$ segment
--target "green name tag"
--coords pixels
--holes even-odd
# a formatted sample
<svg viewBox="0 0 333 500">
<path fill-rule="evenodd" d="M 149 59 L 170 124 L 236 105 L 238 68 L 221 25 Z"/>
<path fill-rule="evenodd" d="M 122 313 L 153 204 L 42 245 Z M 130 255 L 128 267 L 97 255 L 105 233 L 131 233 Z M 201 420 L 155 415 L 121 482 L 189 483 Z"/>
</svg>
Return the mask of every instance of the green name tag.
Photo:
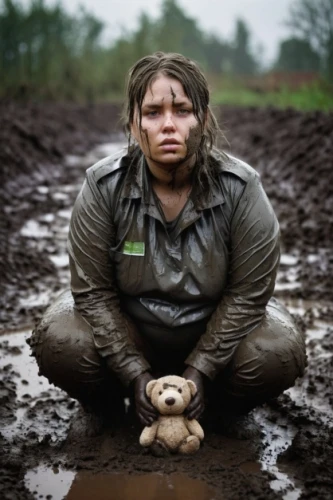
<svg viewBox="0 0 333 500">
<path fill-rule="evenodd" d="M 144 256 L 145 254 L 145 243 L 143 242 L 133 242 L 125 241 L 124 244 L 123 250 L 123 254 L 127 255 L 140 256 Z"/>
</svg>

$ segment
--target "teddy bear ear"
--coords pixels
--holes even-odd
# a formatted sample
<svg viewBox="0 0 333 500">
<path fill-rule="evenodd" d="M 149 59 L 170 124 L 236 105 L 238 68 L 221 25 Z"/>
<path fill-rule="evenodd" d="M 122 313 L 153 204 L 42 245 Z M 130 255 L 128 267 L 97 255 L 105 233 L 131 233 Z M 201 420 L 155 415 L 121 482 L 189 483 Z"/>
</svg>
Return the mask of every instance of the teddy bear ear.
<svg viewBox="0 0 333 500">
<path fill-rule="evenodd" d="M 152 392 L 157 382 L 157 380 L 152 380 L 150 381 L 149 381 L 146 387 L 146 393 L 149 398 L 151 398 Z"/>
<path fill-rule="evenodd" d="M 197 388 L 195 383 L 191 380 L 187 380 L 187 383 L 190 389 L 190 390 L 192 397 L 197 393 Z"/>
</svg>

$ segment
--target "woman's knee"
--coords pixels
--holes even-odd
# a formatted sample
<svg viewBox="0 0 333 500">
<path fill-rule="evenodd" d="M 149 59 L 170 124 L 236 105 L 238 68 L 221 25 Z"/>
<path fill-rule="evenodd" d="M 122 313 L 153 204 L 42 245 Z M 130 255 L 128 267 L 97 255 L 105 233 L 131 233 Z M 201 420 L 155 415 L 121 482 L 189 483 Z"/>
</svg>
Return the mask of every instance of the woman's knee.
<svg viewBox="0 0 333 500">
<path fill-rule="evenodd" d="M 94 346 L 91 328 L 74 308 L 74 303 L 70 291 L 65 291 L 56 300 L 46 311 L 31 337 L 30 342 L 32 353 L 36 358 L 41 374 L 48 378 L 50 382 L 67 391 L 72 397 L 77 397 L 76 393 L 81 390 L 82 385 L 95 385 L 101 382 L 103 378 L 103 371 L 100 358 Z"/>
<path fill-rule="evenodd" d="M 233 392 L 240 394 L 248 394 L 252 392 L 259 396 L 275 397 L 284 390 L 294 385 L 296 378 L 303 375 L 306 364 L 305 344 L 303 335 L 286 309 L 274 299 L 268 305 L 266 314 L 258 327 L 242 340 L 235 353 L 231 368 L 231 374 L 230 381 Z"/>
</svg>

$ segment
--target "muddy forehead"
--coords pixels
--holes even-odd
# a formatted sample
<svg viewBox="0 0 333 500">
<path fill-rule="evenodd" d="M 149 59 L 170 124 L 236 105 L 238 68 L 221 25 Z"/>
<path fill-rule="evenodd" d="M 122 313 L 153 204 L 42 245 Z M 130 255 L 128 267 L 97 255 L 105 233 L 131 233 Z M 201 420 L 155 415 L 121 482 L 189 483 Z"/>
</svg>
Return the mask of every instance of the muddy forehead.
<svg viewBox="0 0 333 500">
<path fill-rule="evenodd" d="M 154 100 L 153 104 L 162 106 L 164 102 L 167 98 L 171 98 L 173 103 L 179 105 L 191 103 L 189 98 L 183 90 L 177 91 L 171 85 L 169 91 L 164 93 L 163 97 L 156 96 L 152 88 L 148 89 L 143 101 L 142 106 L 147 106 Z M 176 98 L 178 100 L 176 103 Z"/>
</svg>

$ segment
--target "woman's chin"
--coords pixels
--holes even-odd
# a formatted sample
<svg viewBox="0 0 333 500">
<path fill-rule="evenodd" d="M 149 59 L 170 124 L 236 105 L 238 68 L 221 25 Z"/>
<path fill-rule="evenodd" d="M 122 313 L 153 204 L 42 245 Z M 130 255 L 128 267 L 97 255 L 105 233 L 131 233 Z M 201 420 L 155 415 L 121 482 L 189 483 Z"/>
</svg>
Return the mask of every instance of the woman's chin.
<svg viewBox="0 0 333 500">
<path fill-rule="evenodd" d="M 149 158 L 157 165 L 162 168 L 174 168 L 175 166 L 182 165 L 190 159 L 185 155 L 173 154 L 170 154 L 166 155 L 162 155 L 164 156 L 157 155 L 154 157 Z"/>
</svg>

